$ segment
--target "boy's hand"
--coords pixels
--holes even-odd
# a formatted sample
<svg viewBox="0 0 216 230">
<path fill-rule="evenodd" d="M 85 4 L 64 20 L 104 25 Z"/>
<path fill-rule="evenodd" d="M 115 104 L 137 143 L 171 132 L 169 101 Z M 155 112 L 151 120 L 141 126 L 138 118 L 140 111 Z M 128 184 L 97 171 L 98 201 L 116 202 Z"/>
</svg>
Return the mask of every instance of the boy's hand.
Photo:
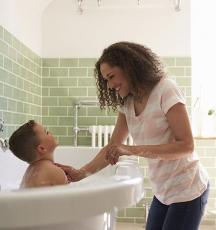
<svg viewBox="0 0 216 230">
<path fill-rule="evenodd" d="M 71 166 L 61 164 L 57 163 L 55 163 L 55 165 L 61 168 L 65 173 L 67 177 L 69 182 L 75 182 L 80 180 L 84 178 L 85 176 L 85 172 L 83 170 L 79 169 L 79 170 L 74 168 Z"/>
</svg>

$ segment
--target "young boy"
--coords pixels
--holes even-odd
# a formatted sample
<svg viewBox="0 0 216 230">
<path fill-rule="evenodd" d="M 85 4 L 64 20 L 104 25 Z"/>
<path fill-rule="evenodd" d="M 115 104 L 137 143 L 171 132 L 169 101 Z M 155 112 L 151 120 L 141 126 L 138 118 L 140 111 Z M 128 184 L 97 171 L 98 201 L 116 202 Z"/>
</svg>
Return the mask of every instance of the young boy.
<svg viewBox="0 0 216 230">
<path fill-rule="evenodd" d="M 47 186 L 67 184 L 69 182 L 65 173 L 62 169 L 54 164 L 53 154 L 55 149 L 58 144 L 57 140 L 53 137 L 51 133 L 46 130 L 43 126 L 37 123 L 33 120 L 29 121 L 17 129 L 11 136 L 9 140 L 9 147 L 12 152 L 16 156 L 20 159 L 30 164 L 26 171 L 23 177 L 20 187 L 22 188 Z"/>
</svg>

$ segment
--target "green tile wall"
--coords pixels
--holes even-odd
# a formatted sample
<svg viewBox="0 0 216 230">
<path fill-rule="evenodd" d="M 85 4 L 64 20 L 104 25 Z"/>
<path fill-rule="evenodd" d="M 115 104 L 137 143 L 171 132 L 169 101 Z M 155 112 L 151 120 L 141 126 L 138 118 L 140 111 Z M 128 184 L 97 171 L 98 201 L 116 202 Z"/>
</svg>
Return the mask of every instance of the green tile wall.
<svg viewBox="0 0 216 230">
<path fill-rule="evenodd" d="M 78 100 L 96 100 L 96 93 L 95 82 L 93 74 L 93 70 L 96 59 L 90 58 L 50 58 L 43 58 L 42 85 L 43 88 L 42 93 L 42 106 L 43 116 L 42 118 L 43 124 L 49 128 L 63 145 L 73 145 L 73 104 Z M 82 107 L 79 111 L 78 123 L 80 127 L 84 127 L 92 125 L 101 125 L 105 124 L 110 125 L 115 123 L 116 117 L 116 113 L 109 113 L 108 117 L 108 111 L 101 111 L 96 107 Z M 90 145 L 91 141 L 91 138 L 87 132 L 84 131 L 79 133 L 78 145 Z"/>
<path fill-rule="evenodd" d="M 42 58 L 37 55 L 11 34 L 7 30 L 0 26 L 0 117 L 3 117 L 5 121 L 5 132 L 0 136 L 8 137 L 16 127 L 30 119 L 34 119 L 44 124 L 55 136 L 59 141 L 61 145 L 73 145 L 73 105 L 76 100 L 88 99 L 89 100 L 96 100 L 96 92 L 95 83 L 93 75 L 94 64 L 97 59 L 91 58 Z M 191 107 L 191 59 L 188 57 L 164 57 L 162 60 L 170 77 L 175 79 L 185 94 L 187 103 L 187 107 L 190 115 Z M 203 164 L 207 169 L 209 173 L 211 182 L 211 187 L 209 207 L 212 208 L 216 201 L 216 159 L 215 155 L 216 149 L 216 141 L 212 140 L 196 140 L 196 149 L 200 157 Z M 78 120 L 80 128 L 91 125 L 110 125 L 115 124 L 116 118 L 116 113 L 105 111 L 100 111 L 98 107 L 84 107 L 79 109 L 79 116 Z M 151 190 L 146 193 L 144 198 L 136 206 L 120 210 L 118 214 L 118 220 L 120 221 L 137 223 L 146 221 L 144 220 L 145 209 L 144 204 L 150 203 L 152 196 Z M 146 187 L 150 187 L 148 176 L 147 162 L 142 157 L 139 160 L 141 170 L 143 174 Z M 78 145 L 90 145 L 91 139 L 87 131 L 83 131 L 79 133 Z M 205 217 L 204 222 L 208 224 L 214 224 L 215 220 L 210 217 Z"/>
<path fill-rule="evenodd" d="M 42 109 L 41 105 L 42 101 L 42 93 L 41 64 L 41 58 L 10 33 L 4 28 L 0 25 L 0 117 L 4 119 L 5 123 L 5 130 L 0 135 L 8 138 L 14 130 L 21 124 L 25 122 L 30 119 L 34 119 L 39 122 L 41 122 Z"/>
<path fill-rule="evenodd" d="M 73 134 L 72 130 L 73 126 L 73 111 L 72 107 L 75 101 L 80 100 L 96 100 L 96 93 L 95 82 L 93 74 L 94 66 L 96 59 L 90 58 L 43 58 L 42 81 L 42 109 L 43 113 L 42 120 L 45 125 L 53 131 L 55 136 L 59 139 L 60 143 L 64 145 L 69 145 L 73 144 Z M 168 75 L 177 81 L 186 96 L 189 111 L 190 111 L 191 95 L 191 78 L 190 74 L 191 62 L 190 58 L 184 57 L 186 58 L 163 58 L 163 62 L 167 68 Z M 81 108 L 79 112 L 78 123 L 81 128 L 92 125 L 111 125 L 115 124 L 116 118 L 116 113 L 105 111 L 101 111 L 96 107 L 88 107 L 84 108 Z M 78 145 L 90 145 L 91 141 L 91 138 L 87 132 L 79 132 Z M 65 128 L 60 130 L 58 127 Z"/>
</svg>

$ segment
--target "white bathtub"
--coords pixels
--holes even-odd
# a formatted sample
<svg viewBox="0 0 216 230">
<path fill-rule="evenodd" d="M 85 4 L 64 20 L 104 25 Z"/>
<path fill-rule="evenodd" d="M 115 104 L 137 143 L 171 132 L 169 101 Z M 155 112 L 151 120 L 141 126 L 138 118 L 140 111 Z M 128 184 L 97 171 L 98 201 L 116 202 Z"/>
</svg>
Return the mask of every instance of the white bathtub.
<svg viewBox="0 0 216 230">
<path fill-rule="evenodd" d="M 13 156 L 9 151 L 2 153 L 0 149 L 0 184 L 1 188 L 0 197 L 0 230 L 10 229 L 29 230 L 90 230 L 115 230 L 115 214 L 117 210 L 137 203 L 143 197 L 143 181 L 138 168 L 134 163 L 121 162 L 118 166 L 109 166 L 98 173 L 91 176 L 81 181 L 67 185 L 50 187 L 17 190 L 23 174 L 28 165 Z M 80 147 L 73 147 L 61 146 L 56 149 L 55 154 L 55 162 L 71 165 L 78 168 L 91 160 L 98 152 L 100 148 Z"/>
</svg>

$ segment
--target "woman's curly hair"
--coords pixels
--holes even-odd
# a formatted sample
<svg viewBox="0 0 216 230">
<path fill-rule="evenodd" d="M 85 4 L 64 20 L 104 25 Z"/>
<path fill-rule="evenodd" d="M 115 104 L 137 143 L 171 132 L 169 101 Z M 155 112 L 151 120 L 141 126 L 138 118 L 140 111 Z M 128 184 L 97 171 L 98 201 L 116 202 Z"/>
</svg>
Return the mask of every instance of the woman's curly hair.
<svg viewBox="0 0 216 230">
<path fill-rule="evenodd" d="M 122 98 L 117 95 L 115 89 L 110 89 L 107 85 L 107 80 L 104 79 L 100 70 L 101 63 L 106 63 L 112 67 L 116 66 L 122 69 L 130 84 L 135 97 L 139 100 L 141 100 L 143 95 L 150 90 L 159 82 L 161 78 L 165 76 L 164 68 L 157 55 L 153 53 L 150 49 L 142 45 L 134 43 L 128 42 L 119 42 L 111 45 L 103 51 L 102 55 L 98 60 L 95 65 L 95 74 L 97 90 L 98 97 L 101 109 L 104 109 L 106 107 L 111 108 L 115 111 L 118 105 L 123 105 L 126 98 Z"/>
</svg>

